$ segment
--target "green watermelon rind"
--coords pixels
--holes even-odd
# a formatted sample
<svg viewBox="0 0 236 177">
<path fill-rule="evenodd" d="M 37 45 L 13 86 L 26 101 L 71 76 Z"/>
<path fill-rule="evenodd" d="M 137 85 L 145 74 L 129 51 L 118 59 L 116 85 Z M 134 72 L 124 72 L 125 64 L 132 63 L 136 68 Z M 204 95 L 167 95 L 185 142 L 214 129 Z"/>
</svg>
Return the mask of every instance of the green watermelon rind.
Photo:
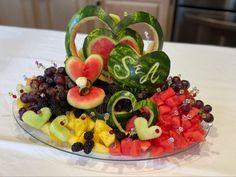
<svg viewBox="0 0 236 177">
<path fill-rule="evenodd" d="M 158 119 L 159 113 L 158 108 L 157 110 L 157 106 L 153 101 L 149 100 L 142 100 L 137 103 L 137 107 L 134 109 L 137 109 L 135 110 L 140 109 L 144 107 L 149 110 L 150 116 L 148 122 L 148 127 L 153 126 L 151 125 L 156 125 Z"/>
<path fill-rule="evenodd" d="M 168 56 L 162 51 L 156 51 L 147 54 L 140 57 L 132 48 L 127 45 L 123 44 L 118 44 L 111 52 L 108 61 L 108 70 L 113 80 L 113 82 L 117 84 L 124 89 L 129 90 L 134 93 L 137 93 L 144 90 L 150 93 L 154 93 L 159 86 L 164 83 L 168 76 L 170 71 L 170 60 Z M 143 79 L 143 77 L 151 70 L 150 66 L 157 67 L 154 65 L 159 63 L 160 64 L 158 68 L 159 79 L 152 81 L 153 77 L 156 76 L 155 74 L 148 77 L 148 78 L 144 83 L 141 79 L 141 75 Z M 120 65 L 122 59 L 129 60 L 131 64 L 126 65 L 126 68 L 124 65 Z M 141 66 L 138 73 L 136 73 L 137 69 L 134 65 L 139 65 Z M 132 73 L 132 78 L 129 77 Z"/>
<path fill-rule="evenodd" d="M 144 23 L 148 25 L 151 29 L 153 31 L 154 39 L 154 43 L 150 50 L 146 52 L 150 52 L 158 50 L 162 50 L 164 38 L 162 29 L 157 19 L 148 13 L 140 11 L 137 11 L 124 17 L 117 26 L 115 26 L 114 30 L 115 34 L 131 25 L 140 23 Z"/>
<path fill-rule="evenodd" d="M 105 24 L 111 29 L 113 29 L 114 28 L 116 24 L 109 14 L 108 14 L 101 8 L 97 6 L 91 5 L 89 5 L 82 8 L 77 12 L 75 14 L 72 18 L 68 24 L 66 32 L 65 42 L 65 46 L 67 55 L 67 57 L 74 56 L 78 56 L 77 51 L 75 44 L 75 38 L 78 31 L 80 27 L 83 23 L 88 21 L 91 20 L 97 19 L 104 23 Z"/>
<path fill-rule="evenodd" d="M 129 28 L 126 28 L 117 33 L 117 35 L 116 39 L 118 42 L 119 44 L 122 40 L 126 40 L 126 39 L 130 40 L 134 43 L 135 43 L 137 47 L 140 50 L 138 51 L 135 49 L 138 53 L 142 55 L 143 53 L 144 45 L 143 40 L 139 33 L 134 30 L 133 30 Z"/>
<path fill-rule="evenodd" d="M 112 127 L 114 128 L 118 128 L 121 132 L 123 132 L 127 134 L 128 132 L 125 131 L 121 125 L 121 122 L 118 122 L 115 112 L 115 106 L 118 102 L 118 101 L 123 99 L 127 99 L 131 101 L 132 107 L 133 109 L 136 106 L 137 102 L 136 98 L 135 97 L 132 93 L 128 91 L 123 90 L 118 92 L 117 92 L 111 96 L 108 102 L 107 107 L 107 112 L 110 113 L 109 119 L 107 120 L 107 124 Z"/>
</svg>

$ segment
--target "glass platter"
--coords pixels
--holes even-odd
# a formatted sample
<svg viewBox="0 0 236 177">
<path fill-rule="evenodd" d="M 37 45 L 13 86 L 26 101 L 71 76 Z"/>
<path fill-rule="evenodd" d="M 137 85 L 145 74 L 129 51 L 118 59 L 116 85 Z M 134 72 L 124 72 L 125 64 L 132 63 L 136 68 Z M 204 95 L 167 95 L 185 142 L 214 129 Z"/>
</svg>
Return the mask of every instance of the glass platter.
<svg viewBox="0 0 236 177">
<path fill-rule="evenodd" d="M 26 132 L 31 136 L 37 140 L 51 147 L 64 152 L 88 158 L 103 160 L 112 161 L 134 161 L 149 160 L 163 158 L 173 156 L 180 153 L 187 153 L 186 151 L 198 145 L 200 145 L 196 143 L 183 150 L 177 150 L 171 153 L 165 154 L 161 156 L 153 157 L 150 156 L 148 152 L 146 153 L 142 153 L 142 155 L 137 157 L 125 156 L 117 156 L 102 154 L 93 152 L 89 154 L 85 154 L 84 152 L 72 152 L 69 145 L 65 143 L 66 144 L 61 144 L 59 145 L 54 142 L 45 134 L 41 131 L 31 127 L 26 124 L 22 121 L 20 120 L 18 112 L 16 105 L 16 102 L 13 102 L 12 107 L 13 114 L 16 121 L 19 126 Z M 210 130 L 211 124 L 208 124 L 204 123 L 203 126 L 206 132 L 206 137 Z"/>
</svg>

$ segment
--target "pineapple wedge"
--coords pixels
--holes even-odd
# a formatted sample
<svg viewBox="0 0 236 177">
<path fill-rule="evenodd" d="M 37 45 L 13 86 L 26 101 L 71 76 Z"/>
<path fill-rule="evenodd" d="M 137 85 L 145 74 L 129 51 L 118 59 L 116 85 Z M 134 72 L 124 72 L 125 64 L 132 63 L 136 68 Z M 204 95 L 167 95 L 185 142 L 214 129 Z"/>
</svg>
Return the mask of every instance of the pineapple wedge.
<svg viewBox="0 0 236 177">
<path fill-rule="evenodd" d="M 115 142 L 115 135 L 113 132 L 112 134 L 108 131 L 109 132 L 105 131 L 103 131 L 99 133 L 99 136 L 101 140 L 102 140 L 106 147 L 108 147 L 113 143 Z"/>
<path fill-rule="evenodd" d="M 108 126 L 104 120 L 99 120 L 98 118 L 95 122 L 94 133 L 97 134 L 102 133 L 100 132 L 105 131 L 110 132 L 108 131 L 112 130 L 112 128 Z"/>
<path fill-rule="evenodd" d="M 105 146 L 99 143 L 96 143 L 96 141 L 92 150 L 94 152 L 106 154 L 110 153 L 109 152 L 109 148 L 108 148 Z"/>
</svg>

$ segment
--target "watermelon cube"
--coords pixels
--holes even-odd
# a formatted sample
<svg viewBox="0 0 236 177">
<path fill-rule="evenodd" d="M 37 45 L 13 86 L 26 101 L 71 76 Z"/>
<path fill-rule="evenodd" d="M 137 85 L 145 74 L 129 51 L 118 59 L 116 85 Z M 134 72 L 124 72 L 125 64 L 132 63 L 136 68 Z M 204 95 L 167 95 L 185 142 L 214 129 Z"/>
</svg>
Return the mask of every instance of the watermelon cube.
<svg viewBox="0 0 236 177">
<path fill-rule="evenodd" d="M 150 147 L 151 146 L 151 142 L 146 140 L 142 140 L 144 141 L 140 141 L 141 145 L 141 150 L 142 152 L 146 152 Z"/>
<path fill-rule="evenodd" d="M 131 156 L 139 156 L 141 153 L 141 144 L 140 140 L 133 140 L 131 144 L 130 153 Z"/>
<path fill-rule="evenodd" d="M 189 115 L 193 118 L 198 115 L 198 114 L 200 111 L 198 108 L 192 107 L 188 114 Z"/>
<path fill-rule="evenodd" d="M 165 104 L 171 108 L 175 107 L 179 104 L 173 99 L 175 98 L 171 97 L 165 100 Z"/>
<path fill-rule="evenodd" d="M 172 87 L 169 87 L 168 89 L 164 91 L 160 94 L 160 98 L 164 101 L 170 97 L 174 96 L 175 94 L 175 92 Z"/>
<path fill-rule="evenodd" d="M 151 149 L 151 154 L 149 154 L 153 157 L 161 156 L 164 152 L 164 149 L 161 147 L 152 146 Z"/>
<path fill-rule="evenodd" d="M 122 140 L 121 143 L 121 153 L 124 155 L 130 155 L 130 151 L 132 144 L 132 139 L 130 138 L 126 138 Z"/>
<path fill-rule="evenodd" d="M 160 114 L 165 114 L 170 112 L 172 110 L 167 106 L 163 105 L 159 107 L 159 110 Z"/>
<path fill-rule="evenodd" d="M 190 128 L 191 128 L 192 125 L 190 121 L 188 120 L 182 120 L 182 126 L 184 130 L 186 130 Z"/>
<path fill-rule="evenodd" d="M 110 146 L 109 149 L 109 153 L 112 155 L 121 155 L 122 154 L 121 151 L 121 147 L 120 143 L 115 143 L 115 144 Z"/>
<path fill-rule="evenodd" d="M 173 128 L 177 128 L 181 126 L 180 116 L 179 118 L 179 116 L 176 116 L 172 117 L 172 119 L 171 124 Z"/>
</svg>

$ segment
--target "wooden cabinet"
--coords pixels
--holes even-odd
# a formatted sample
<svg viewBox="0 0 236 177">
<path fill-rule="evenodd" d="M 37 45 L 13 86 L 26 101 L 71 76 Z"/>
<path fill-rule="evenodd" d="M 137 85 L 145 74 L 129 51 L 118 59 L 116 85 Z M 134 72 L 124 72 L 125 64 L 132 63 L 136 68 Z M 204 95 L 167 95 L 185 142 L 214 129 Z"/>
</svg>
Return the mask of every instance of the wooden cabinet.
<svg viewBox="0 0 236 177">
<path fill-rule="evenodd" d="M 113 13 L 119 15 L 122 19 L 124 15 L 124 13 L 131 13 L 135 11 L 143 11 L 147 12 L 151 14 L 156 18 L 157 18 L 159 22 L 162 27 L 164 33 L 165 39 L 169 39 L 170 37 L 172 22 L 174 7 L 174 0 L 134 0 L 136 1 L 130 0 L 101 0 L 101 5 L 104 9 L 110 13 Z M 147 26 L 143 25 L 135 25 L 133 28 L 139 32 L 143 37 L 145 32 L 146 30 L 150 35 L 151 33 L 150 29 Z"/>
<path fill-rule="evenodd" d="M 99 5 L 103 8 L 110 13 L 118 14 L 123 19 L 124 12 L 131 13 L 135 11 L 145 11 L 150 13 L 158 19 L 163 29 L 164 34 L 166 39 L 168 40 L 170 35 L 172 23 L 171 19 L 172 19 L 174 8 L 174 0 L 108 0 L 0 0 L 0 24 L 6 25 L 10 25 L 26 27 L 30 27 L 50 29 L 65 31 L 68 23 L 71 18 L 76 11 L 83 6 L 90 4 Z M 87 33 L 96 27 L 101 26 L 99 22 L 95 21 L 90 21 L 85 24 L 81 27 L 80 32 Z M 136 25 L 131 26 L 140 32 L 139 33 L 143 35 L 146 30 L 151 34 L 150 30 L 147 26 L 143 25 Z"/>
<path fill-rule="evenodd" d="M 0 0 L 0 24 L 7 25 L 15 26 L 28 27 L 34 27 L 35 25 L 34 16 L 33 1 L 31 0 Z"/>
</svg>

